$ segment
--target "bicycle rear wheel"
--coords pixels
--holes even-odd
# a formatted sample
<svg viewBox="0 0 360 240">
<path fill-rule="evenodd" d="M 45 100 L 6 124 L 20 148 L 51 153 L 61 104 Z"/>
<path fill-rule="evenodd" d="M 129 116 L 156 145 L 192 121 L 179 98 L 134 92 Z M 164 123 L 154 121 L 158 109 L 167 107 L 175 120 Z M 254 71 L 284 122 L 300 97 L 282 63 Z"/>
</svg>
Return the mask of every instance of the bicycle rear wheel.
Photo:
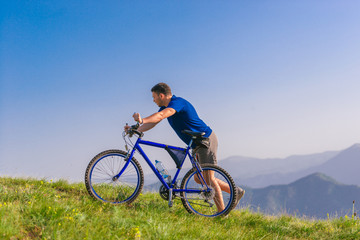
<svg viewBox="0 0 360 240">
<path fill-rule="evenodd" d="M 202 181 L 199 173 L 196 168 L 191 169 L 185 176 L 181 184 L 181 188 L 185 192 L 181 192 L 182 202 L 188 212 L 198 214 L 207 217 L 214 217 L 228 214 L 232 209 L 235 203 L 236 195 L 235 184 L 231 176 L 223 169 L 217 165 L 209 164 L 202 165 L 202 174 L 206 182 L 211 190 L 208 192 L 204 192 L 207 188 L 203 181 Z M 212 171 L 221 190 L 215 191 L 216 185 L 210 182 L 210 172 Z M 203 192 L 189 192 L 194 190 Z"/>
<path fill-rule="evenodd" d="M 108 150 L 103 152 L 102 152 L 93 158 L 90 162 L 86 170 L 85 177 L 85 183 L 88 193 L 94 198 L 101 201 L 114 204 L 125 203 L 130 203 L 134 201 L 141 191 L 144 183 L 143 172 L 141 167 L 135 158 L 131 159 L 129 164 L 121 176 L 117 179 L 113 179 L 123 168 L 127 161 L 126 160 L 127 153 L 120 150 Z"/>
</svg>

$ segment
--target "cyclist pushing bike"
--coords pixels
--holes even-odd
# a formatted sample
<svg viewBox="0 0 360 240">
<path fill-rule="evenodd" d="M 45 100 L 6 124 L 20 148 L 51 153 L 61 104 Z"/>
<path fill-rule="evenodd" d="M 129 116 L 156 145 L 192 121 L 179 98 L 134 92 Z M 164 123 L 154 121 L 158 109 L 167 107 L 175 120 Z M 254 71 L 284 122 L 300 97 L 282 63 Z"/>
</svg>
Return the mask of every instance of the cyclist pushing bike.
<svg viewBox="0 0 360 240">
<path fill-rule="evenodd" d="M 214 131 L 201 120 L 192 104 L 183 98 L 173 95 L 169 86 L 164 83 L 157 83 L 151 90 L 154 102 L 160 107 L 159 111 L 143 119 L 139 113 L 134 113 L 133 117 L 140 125 L 137 131 L 142 132 L 148 131 L 157 125 L 161 121 L 167 117 L 169 123 L 181 140 L 188 144 L 192 141 L 192 137 L 183 131 L 186 130 L 197 133 L 202 137 L 197 138 L 191 146 L 194 155 L 201 165 L 206 164 L 212 164 L 217 165 L 217 155 L 218 141 Z M 206 181 L 215 191 L 214 201 L 219 212 L 224 211 L 224 204 L 222 195 L 222 191 L 229 193 L 230 189 L 229 185 L 223 181 L 215 177 L 214 172 L 209 170 L 210 171 L 204 171 L 204 177 Z M 236 201 L 234 207 L 236 207 L 238 203 L 243 196 L 245 191 L 239 187 L 236 187 Z M 131 126 L 124 126 L 125 131 L 129 131 Z M 199 179 L 195 178 L 196 183 L 200 183 Z"/>
</svg>

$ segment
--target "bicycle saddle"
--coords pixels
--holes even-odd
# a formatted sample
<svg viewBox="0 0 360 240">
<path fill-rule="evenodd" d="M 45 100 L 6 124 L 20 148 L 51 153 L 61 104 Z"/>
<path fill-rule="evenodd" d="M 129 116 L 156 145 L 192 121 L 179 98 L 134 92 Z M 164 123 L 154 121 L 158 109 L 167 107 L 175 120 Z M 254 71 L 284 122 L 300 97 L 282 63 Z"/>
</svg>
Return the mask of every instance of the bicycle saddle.
<svg viewBox="0 0 360 240">
<path fill-rule="evenodd" d="M 182 132 L 186 134 L 195 138 L 200 137 L 206 134 L 204 133 L 206 132 L 196 132 L 188 130 L 183 130 Z"/>
</svg>

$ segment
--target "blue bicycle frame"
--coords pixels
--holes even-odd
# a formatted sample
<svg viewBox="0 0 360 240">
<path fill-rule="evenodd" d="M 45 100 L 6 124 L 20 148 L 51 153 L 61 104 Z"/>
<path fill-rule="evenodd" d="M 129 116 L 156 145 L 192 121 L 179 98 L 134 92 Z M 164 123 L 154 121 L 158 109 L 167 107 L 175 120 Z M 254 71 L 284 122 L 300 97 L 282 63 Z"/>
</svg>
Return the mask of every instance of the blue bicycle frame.
<svg viewBox="0 0 360 240">
<path fill-rule="evenodd" d="M 170 198 L 169 201 L 171 201 L 172 192 L 180 192 L 195 193 L 206 192 L 211 190 L 207 184 L 203 176 L 200 172 L 202 171 L 200 165 L 195 161 L 193 157 L 190 153 L 191 146 L 194 140 L 191 140 L 187 148 L 183 148 L 147 141 L 142 140 L 139 136 L 130 154 L 128 154 L 126 163 L 122 169 L 114 178 L 119 178 L 123 173 L 126 169 L 130 162 L 136 150 L 141 154 L 152 170 L 161 182 L 166 188 L 171 193 L 169 194 Z M 184 157 L 181 162 L 181 164 L 178 169 L 169 187 L 169 185 L 155 167 L 140 146 L 141 144 L 154 147 L 166 149 L 165 148 L 182 151 L 186 152 Z M 172 189 L 175 185 L 178 176 L 182 168 L 184 161 L 188 155 L 192 164 L 197 170 L 197 174 L 198 176 L 206 186 L 206 190 L 178 189 Z"/>
</svg>

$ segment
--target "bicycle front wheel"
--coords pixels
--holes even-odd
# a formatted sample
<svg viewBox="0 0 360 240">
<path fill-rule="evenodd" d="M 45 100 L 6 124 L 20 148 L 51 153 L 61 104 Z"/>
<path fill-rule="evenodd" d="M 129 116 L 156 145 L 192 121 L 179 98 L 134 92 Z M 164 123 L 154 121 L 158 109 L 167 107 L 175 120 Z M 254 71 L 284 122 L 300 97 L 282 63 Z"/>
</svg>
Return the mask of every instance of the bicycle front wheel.
<svg viewBox="0 0 360 240">
<path fill-rule="evenodd" d="M 187 212 L 198 214 L 207 217 L 214 217 L 228 214 L 232 209 L 235 203 L 236 195 L 235 184 L 231 176 L 223 169 L 217 165 L 209 164 L 202 165 L 202 171 L 200 175 L 196 168 L 191 169 L 185 176 L 181 184 L 181 189 L 185 191 L 181 193 L 183 206 L 189 211 Z M 210 190 L 205 186 L 209 186 Z M 202 179 L 204 178 L 205 182 Z"/>
<path fill-rule="evenodd" d="M 125 203 L 130 203 L 134 201 L 140 193 L 142 189 L 144 181 L 143 176 L 143 172 L 141 167 L 134 157 L 130 160 L 126 160 L 127 153 L 119 150 L 107 150 L 94 157 L 90 162 L 86 170 L 85 177 L 85 183 L 88 193 L 94 198 L 101 201 L 114 204 Z M 114 178 L 124 167 L 127 161 L 131 161 L 130 162 L 125 170 L 119 178 Z"/>
</svg>

